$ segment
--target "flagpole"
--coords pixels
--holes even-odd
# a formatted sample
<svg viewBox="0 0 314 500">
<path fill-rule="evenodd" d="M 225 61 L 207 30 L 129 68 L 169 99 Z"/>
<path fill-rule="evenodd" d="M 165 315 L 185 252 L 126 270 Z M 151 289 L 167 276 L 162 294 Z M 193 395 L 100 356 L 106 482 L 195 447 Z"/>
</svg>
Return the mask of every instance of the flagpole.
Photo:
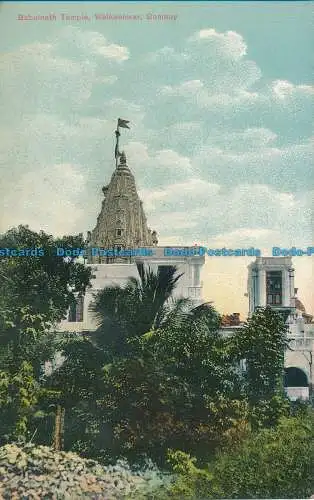
<svg viewBox="0 0 314 500">
<path fill-rule="evenodd" d="M 120 134 L 119 127 L 119 120 L 118 118 L 117 124 L 117 128 L 115 132 L 116 138 L 115 156 L 116 164 L 116 169 L 118 166 L 119 148 L 119 138 Z"/>
<path fill-rule="evenodd" d="M 121 156 L 119 151 L 119 147 L 120 127 L 129 129 L 130 128 L 128 125 L 129 121 L 127 120 L 122 119 L 118 118 L 117 127 L 116 132 L 115 130 L 116 140 L 115 154 L 116 162 L 116 169 L 118 166 L 118 160 L 119 156 Z"/>
</svg>

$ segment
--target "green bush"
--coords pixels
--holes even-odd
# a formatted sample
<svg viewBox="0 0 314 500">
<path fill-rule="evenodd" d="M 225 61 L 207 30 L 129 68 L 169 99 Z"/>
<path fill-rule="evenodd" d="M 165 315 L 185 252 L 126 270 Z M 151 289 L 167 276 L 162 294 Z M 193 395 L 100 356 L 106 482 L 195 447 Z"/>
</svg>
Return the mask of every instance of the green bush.
<svg viewBox="0 0 314 500">
<path fill-rule="evenodd" d="M 227 498 L 243 499 L 250 498 L 308 498 L 314 493 L 314 476 L 313 472 L 314 458 L 314 421 L 313 412 L 304 417 L 292 418 L 283 418 L 277 428 L 267 429 L 254 433 L 234 450 L 228 453 L 220 454 L 207 468 L 201 469 L 196 467 L 195 462 L 190 456 L 179 452 L 171 453 L 170 457 L 174 470 L 178 475 L 176 482 L 168 491 L 167 496 L 163 494 L 160 498 L 184 500 L 191 499 L 195 500 Z"/>
</svg>

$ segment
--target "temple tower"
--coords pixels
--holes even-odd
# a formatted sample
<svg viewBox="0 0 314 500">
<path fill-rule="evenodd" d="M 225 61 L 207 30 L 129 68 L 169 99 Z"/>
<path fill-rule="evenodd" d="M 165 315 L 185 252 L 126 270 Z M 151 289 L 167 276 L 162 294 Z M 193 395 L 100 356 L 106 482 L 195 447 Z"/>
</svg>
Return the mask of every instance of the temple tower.
<svg viewBox="0 0 314 500">
<path fill-rule="evenodd" d="M 126 156 L 123 151 L 119 157 L 119 161 L 115 170 L 112 175 L 110 183 L 102 189 L 104 196 L 100 213 L 98 216 L 96 226 L 93 231 L 89 234 L 89 246 L 115 250 L 131 249 L 156 246 L 158 242 L 156 232 L 149 229 L 147 225 L 147 220 L 143 209 L 143 205 L 138 195 L 134 177 L 130 169 L 127 164 Z M 123 257 L 94 257 L 89 260 L 96 263 L 124 262 L 131 258 Z"/>
</svg>

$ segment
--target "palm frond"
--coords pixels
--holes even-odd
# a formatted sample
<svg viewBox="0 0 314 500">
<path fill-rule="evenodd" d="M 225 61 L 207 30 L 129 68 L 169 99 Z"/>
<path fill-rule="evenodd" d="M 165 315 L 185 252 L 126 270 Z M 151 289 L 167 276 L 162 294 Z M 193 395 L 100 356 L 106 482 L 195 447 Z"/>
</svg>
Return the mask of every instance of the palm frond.
<svg viewBox="0 0 314 500">
<path fill-rule="evenodd" d="M 178 274 L 175 266 L 160 267 L 156 273 L 149 267 L 142 264 L 137 264 L 139 278 L 130 277 L 125 286 L 114 286 L 103 289 L 94 296 L 94 300 L 89 309 L 95 316 L 98 327 L 98 332 L 104 343 L 113 343 L 116 337 L 116 343 L 121 344 L 128 339 L 145 334 L 146 332 L 172 322 L 179 324 L 186 312 L 191 306 L 189 299 L 178 299 L 174 301 L 170 298 L 182 274 Z"/>
<path fill-rule="evenodd" d="M 185 325 L 189 318 L 191 309 L 193 304 L 191 300 L 187 298 L 170 298 L 159 311 L 155 319 L 154 328 L 166 328 L 170 326 L 180 327 Z"/>
</svg>

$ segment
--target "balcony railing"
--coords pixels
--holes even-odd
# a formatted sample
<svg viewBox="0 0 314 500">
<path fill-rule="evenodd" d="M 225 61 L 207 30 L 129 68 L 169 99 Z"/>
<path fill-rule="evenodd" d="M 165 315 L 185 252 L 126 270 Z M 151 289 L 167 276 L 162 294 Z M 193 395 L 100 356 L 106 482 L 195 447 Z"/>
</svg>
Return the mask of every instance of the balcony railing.
<svg viewBox="0 0 314 500">
<path fill-rule="evenodd" d="M 193 287 L 188 287 L 188 292 L 189 298 L 196 299 L 200 298 L 201 296 L 201 286 L 197 286 Z"/>
</svg>

